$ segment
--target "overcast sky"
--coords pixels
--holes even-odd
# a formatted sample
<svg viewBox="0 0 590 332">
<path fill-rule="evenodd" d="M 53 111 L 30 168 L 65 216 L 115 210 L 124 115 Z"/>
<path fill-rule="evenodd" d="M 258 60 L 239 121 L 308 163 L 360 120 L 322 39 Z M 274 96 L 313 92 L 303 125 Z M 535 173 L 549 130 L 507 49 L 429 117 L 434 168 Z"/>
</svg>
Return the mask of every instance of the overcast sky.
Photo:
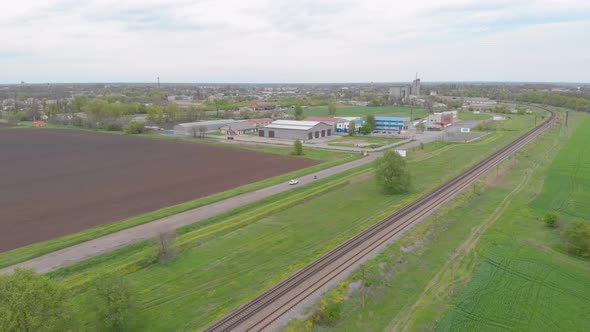
<svg viewBox="0 0 590 332">
<path fill-rule="evenodd" d="M 424 81 L 536 81 L 590 82 L 590 0 L 403 0 L 337 0 L 202 0 L 16 0 L 3 3 L 0 9 L 0 83 L 32 82 L 154 82 L 159 75 L 162 82 L 386 82 L 411 80 L 417 71 Z"/>
</svg>

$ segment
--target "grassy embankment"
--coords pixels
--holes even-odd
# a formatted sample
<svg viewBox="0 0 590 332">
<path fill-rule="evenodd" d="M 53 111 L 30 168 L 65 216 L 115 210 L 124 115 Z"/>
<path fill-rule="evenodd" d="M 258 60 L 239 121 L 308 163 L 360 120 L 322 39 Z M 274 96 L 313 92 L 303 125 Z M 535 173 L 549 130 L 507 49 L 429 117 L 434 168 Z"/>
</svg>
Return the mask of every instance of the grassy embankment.
<svg viewBox="0 0 590 332">
<path fill-rule="evenodd" d="M 373 107 L 351 106 L 346 106 L 342 105 L 337 107 L 335 116 L 356 116 L 364 118 L 367 115 L 371 114 L 377 116 L 408 117 L 412 116 L 414 119 L 419 118 L 424 118 L 428 115 L 428 111 L 422 108 L 413 108 L 402 106 L 379 106 Z M 330 116 L 328 110 L 327 106 L 323 107 L 317 107 L 306 109 L 304 109 L 304 116 L 321 116 L 326 117 Z"/>
<path fill-rule="evenodd" d="M 587 198 L 590 181 L 589 157 L 578 157 L 587 147 L 590 129 L 590 120 L 586 120 L 575 132 L 575 136 L 566 144 L 575 127 L 554 129 L 537 143 L 529 146 L 515 158 L 506 162 L 495 172 L 436 215 L 425 220 L 400 241 L 391 246 L 364 266 L 366 288 L 362 290 L 362 270 L 356 272 L 338 288 L 330 292 L 320 303 L 341 318 L 335 319 L 327 326 L 316 326 L 311 329 L 380 331 L 385 330 L 453 330 L 514 330 L 535 331 L 546 330 L 583 331 L 590 323 L 590 285 L 587 281 L 590 277 L 590 265 L 588 260 L 579 259 L 564 253 L 559 237 L 559 230 L 549 228 L 540 220 L 547 210 L 556 209 L 562 212 L 562 226 L 575 216 L 588 216 L 589 203 Z M 291 325 L 292 329 L 309 330 L 308 322 L 300 321 Z M 356 285 L 360 288 L 347 295 L 349 284 Z M 577 113 L 574 123 L 589 117 Z M 364 308 L 362 293 L 366 294 Z"/>
<path fill-rule="evenodd" d="M 15 264 L 64 248 L 128 228 L 146 223 L 175 214 L 197 208 L 242 194 L 285 182 L 290 179 L 299 177 L 355 160 L 362 157 L 358 154 L 335 152 L 323 150 L 305 149 L 303 156 L 295 156 L 299 158 L 304 158 L 318 161 L 322 163 L 314 166 L 277 176 L 208 196 L 146 213 L 119 221 L 91 228 L 87 230 L 73 234 L 19 248 L 6 252 L 0 253 L 0 268 Z M 258 146 L 228 147 L 229 148 L 237 148 L 278 155 L 290 156 L 293 148 Z M 163 136 L 154 134 L 147 134 L 143 137 L 158 139 L 168 139 Z M 176 140 L 194 142 L 199 142 L 199 140 L 191 139 L 171 139 Z M 63 129 L 63 126 L 57 126 L 56 129 Z M 77 126 L 69 129 L 79 129 Z"/>
<path fill-rule="evenodd" d="M 94 315 L 90 305 L 92 294 L 87 288 L 98 278 L 106 272 L 118 271 L 129 284 L 137 305 L 135 328 L 157 330 L 199 329 L 308 263 L 339 243 L 412 200 L 520 135 L 532 123 L 524 116 L 510 121 L 511 130 L 499 131 L 476 143 L 470 144 L 430 144 L 410 155 L 408 160 L 415 182 L 413 194 L 386 196 L 378 191 L 371 176 L 363 170 L 353 170 L 298 189 L 292 193 L 284 193 L 218 217 L 198 223 L 181 231 L 178 240 L 183 249 L 175 261 L 168 265 L 151 264 L 155 250 L 146 242 L 83 262 L 51 274 L 53 278 L 72 288 L 78 294 L 73 298 L 80 311 L 78 321 L 88 322 L 87 328 L 92 327 Z"/>
<path fill-rule="evenodd" d="M 399 138 L 383 137 L 361 136 L 342 136 L 342 137 L 328 142 L 328 145 L 335 146 L 352 147 L 356 147 L 360 144 L 361 147 L 372 149 L 380 147 L 402 141 L 405 139 Z"/>
</svg>

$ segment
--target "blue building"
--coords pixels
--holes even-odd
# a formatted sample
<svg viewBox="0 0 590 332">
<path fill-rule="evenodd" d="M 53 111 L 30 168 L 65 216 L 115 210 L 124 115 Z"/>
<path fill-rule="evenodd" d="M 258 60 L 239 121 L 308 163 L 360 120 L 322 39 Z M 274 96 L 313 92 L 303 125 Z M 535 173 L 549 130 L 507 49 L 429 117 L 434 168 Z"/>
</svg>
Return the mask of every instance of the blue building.
<svg viewBox="0 0 590 332">
<path fill-rule="evenodd" d="M 376 126 L 375 130 L 380 131 L 394 132 L 398 132 L 402 130 L 407 130 L 409 125 L 409 118 L 393 117 L 385 117 L 375 116 Z"/>
</svg>

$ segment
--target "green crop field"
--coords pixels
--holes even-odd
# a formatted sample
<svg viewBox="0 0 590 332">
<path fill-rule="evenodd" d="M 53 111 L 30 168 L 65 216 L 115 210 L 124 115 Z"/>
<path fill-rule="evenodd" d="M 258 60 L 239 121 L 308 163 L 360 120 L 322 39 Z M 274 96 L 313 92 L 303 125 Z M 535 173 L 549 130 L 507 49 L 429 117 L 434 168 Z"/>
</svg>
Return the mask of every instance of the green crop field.
<svg viewBox="0 0 590 332">
<path fill-rule="evenodd" d="M 590 119 L 576 129 L 573 139 L 569 140 L 575 128 L 555 129 L 516 157 L 509 160 L 441 211 L 425 220 L 400 240 L 371 260 L 338 287 L 327 294 L 316 306 L 338 313 L 338 317 L 330 322 L 315 322 L 293 321 L 287 330 L 392 331 L 479 331 L 513 330 L 518 331 L 585 331 L 590 324 L 590 261 L 569 256 L 561 248 L 558 229 L 546 227 L 541 218 L 550 207 L 541 203 L 548 191 L 545 186 L 557 169 L 578 168 L 567 161 L 572 151 L 582 151 L 581 142 L 587 142 L 590 137 Z M 575 179 L 584 179 L 589 172 L 569 172 Z M 580 122 L 589 116 L 577 114 L 575 121 Z M 355 291 L 348 293 L 349 285 L 356 285 Z"/>
<path fill-rule="evenodd" d="M 411 114 L 413 118 L 423 118 L 428 115 L 428 111 L 422 108 L 413 108 L 402 106 L 379 106 L 373 107 L 351 106 L 338 106 L 336 112 L 335 116 L 355 116 L 364 117 L 370 114 L 377 116 L 409 117 Z M 315 107 L 315 108 L 304 109 L 304 116 L 321 116 L 325 117 L 330 116 L 327 107 Z"/>
<path fill-rule="evenodd" d="M 553 163 L 546 178 L 545 184 L 542 195 L 536 200 L 534 206 L 540 208 L 548 208 L 573 217 L 590 218 L 590 122 L 586 121 L 579 127 L 579 133 L 575 135 L 561 151 Z"/>
<path fill-rule="evenodd" d="M 474 144 L 427 144 L 424 149 L 410 152 L 408 160 L 415 184 L 412 194 L 387 196 L 378 191 L 371 175 L 364 170 L 353 170 L 315 183 L 310 187 L 303 186 L 290 193 L 284 193 L 218 217 L 198 223 L 179 232 L 180 236 L 177 241 L 184 248 L 175 261 L 165 266 L 148 263 L 153 252 L 153 247 L 144 242 L 55 272 L 50 275 L 77 293 L 74 299 L 80 321 L 89 322 L 80 329 L 89 329 L 93 326 L 92 293 L 89 289 L 96 279 L 108 272 L 118 271 L 129 284 L 136 304 L 135 329 L 176 330 L 199 329 L 262 291 L 347 238 L 459 172 L 520 135 L 531 124 L 525 116 L 514 118 L 513 130 L 497 131 Z"/>
</svg>

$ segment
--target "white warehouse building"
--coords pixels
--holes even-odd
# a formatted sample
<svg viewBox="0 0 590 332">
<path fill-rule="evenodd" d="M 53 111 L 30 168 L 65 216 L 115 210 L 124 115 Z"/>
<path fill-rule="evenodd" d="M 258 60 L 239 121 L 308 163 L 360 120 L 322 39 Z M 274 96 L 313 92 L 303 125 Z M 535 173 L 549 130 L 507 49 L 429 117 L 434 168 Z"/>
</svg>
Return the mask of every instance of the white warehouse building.
<svg viewBox="0 0 590 332">
<path fill-rule="evenodd" d="M 259 128 L 258 132 L 260 137 L 276 138 L 293 140 L 298 139 L 304 141 L 330 136 L 332 135 L 333 126 L 334 125 L 318 121 L 305 121 L 283 120 L 277 120 L 262 128 Z"/>
</svg>

